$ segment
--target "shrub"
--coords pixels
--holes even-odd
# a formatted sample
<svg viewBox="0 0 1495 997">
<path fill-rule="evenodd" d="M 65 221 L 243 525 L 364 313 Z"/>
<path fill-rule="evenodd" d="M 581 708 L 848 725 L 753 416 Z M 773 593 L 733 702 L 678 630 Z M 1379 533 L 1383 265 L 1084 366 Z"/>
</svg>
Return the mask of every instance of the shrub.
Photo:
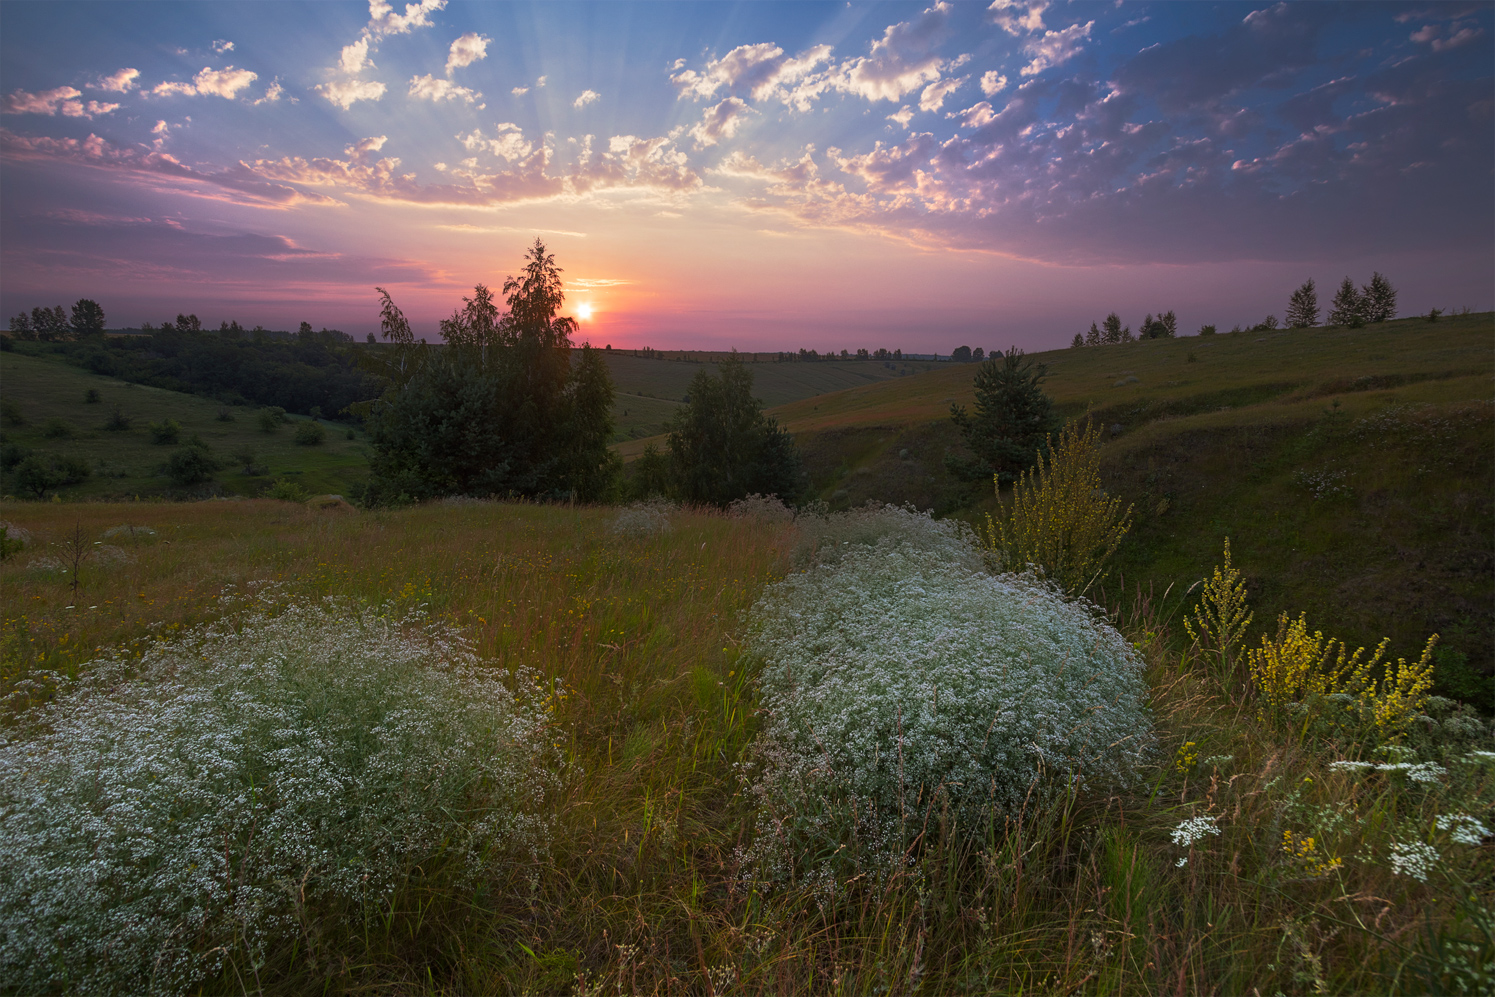
<svg viewBox="0 0 1495 997">
<path fill-rule="evenodd" d="M 295 444 L 306 446 L 321 445 L 325 438 L 325 432 L 320 423 L 311 420 L 297 422 L 294 437 Z"/>
<path fill-rule="evenodd" d="M 973 836 L 1027 807 L 1037 811 L 1068 791 L 1130 779 L 1150 740 L 1140 660 L 1126 640 L 1082 603 L 1068 601 L 1030 576 L 987 576 L 974 549 L 960 560 L 944 557 L 944 546 L 912 543 L 906 534 L 869 545 L 843 542 L 839 559 L 791 576 L 769 589 L 752 613 L 748 648 L 762 660 L 759 688 L 768 719 L 744 774 L 759 811 L 753 841 L 743 855 L 752 878 L 779 882 L 804 876 L 829 884 L 864 872 L 874 879 L 903 866 L 923 832 Z"/>
<path fill-rule="evenodd" d="M 643 539 L 668 533 L 671 529 L 670 515 L 677 510 L 675 504 L 657 498 L 646 502 L 636 501 L 621 511 L 614 519 L 612 530 L 616 534 L 637 539 Z"/>
<path fill-rule="evenodd" d="M 43 498 L 47 491 L 63 486 L 79 483 L 89 476 L 91 470 L 85 461 L 78 458 L 42 453 L 30 453 L 14 466 L 9 484 L 15 487 L 21 492 L 37 499 Z"/>
<path fill-rule="evenodd" d="M 159 445 L 168 445 L 177 443 L 180 439 L 181 427 L 177 421 L 167 418 L 160 422 L 149 423 L 148 429 L 152 443 Z"/>
<path fill-rule="evenodd" d="M 130 431 L 132 421 L 130 416 L 126 415 L 121 406 L 115 405 L 103 427 L 109 431 Z"/>
<path fill-rule="evenodd" d="M 195 437 L 171 453 L 164 468 L 165 472 L 175 486 L 187 487 L 207 481 L 221 466 L 201 440 Z"/>
<path fill-rule="evenodd" d="M 97 404 L 101 402 L 100 392 L 95 388 L 89 388 L 85 393 L 85 404 Z"/>
<path fill-rule="evenodd" d="M 274 481 L 266 494 L 270 498 L 283 501 L 298 502 L 305 502 L 309 497 L 308 491 L 299 484 L 282 478 Z"/>
<path fill-rule="evenodd" d="M 28 421 L 15 401 L 4 397 L 0 402 L 0 425 L 11 428 L 20 428 L 26 426 Z"/>
<path fill-rule="evenodd" d="M 778 496 L 764 496 L 754 492 L 744 498 L 735 500 L 729 504 L 727 510 L 729 517 L 739 519 L 748 519 L 758 523 L 785 523 L 793 521 L 794 513 Z"/>
<path fill-rule="evenodd" d="M 233 422 L 236 418 L 230 408 L 223 406 L 218 409 L 216 416 L 217 421 L 224 422 Z"/>
<path fill-rule="evenodd" d="M 312 920 L 320 932 L 360 913 L 371 917 L 418 863 L 427 877 L 447 871 L 463 883 L 492 870 L 509 848 L 541 848 L 547 825 L 533 812 L 555 785 L 545 712 L 524 675 L 518 699 L 452 630 L 346 610 L 328 612 L 291 606 L 283 614 L 202 628 L 153 647 L 137 662 L 127 656 L 97 661 L 75 691 L 37 713 L 24 733 L 0 744 L 0 973 L 18 992 L 175 993 L 221 971 L 229 958 L 253 965 Z"/>
<path fill-rule="evenodd" d="M 283 423 L 287 421 L 285 410 L 279 407 L 269 407 L 260 410 L 257 416 L 257 422 L 261 432 L 272 433 L 276 432 Z"/>
<path fill-rule="evenodd" d="M 43 428 L 43 436 L 52 439 L 70 439 L 76 436 L 76 429 L 65 420 L 59 417 L 53 417 L 46 422 Z"/>
<path fill-rule="evenodd" d="M 1217 330 L 1215 324 L 1206 324 L 1201 326 L 1197 334 L 1200 336 L 1213 336 L 1217 334 Z"/>
<path fill-rule="evenodd" d="M 1076 422 L 1070 422 L 1032 470 L 1024 473 L 1013 490 L 1010 512 L 996 521 L 988 514 L 984 542 L 992 566 L 1021 571 L 1033 565 L 1067 591 L 1082 595 L 1102 574 L 1106 563 L 1130 527 L 1132 508 L 1120 512 L 1120 499 L 1108 497 L 1102 489 L 1098 468 L 1101 427 L 1088 420 L 1083 429 Z"/>
<path fill-rule="evenodd" d="M 29 532 L 11 523 L 0 522 L 0 561 L 5 560 L 24 549 L 31 542 L 31 536 Z"/>
</svg>

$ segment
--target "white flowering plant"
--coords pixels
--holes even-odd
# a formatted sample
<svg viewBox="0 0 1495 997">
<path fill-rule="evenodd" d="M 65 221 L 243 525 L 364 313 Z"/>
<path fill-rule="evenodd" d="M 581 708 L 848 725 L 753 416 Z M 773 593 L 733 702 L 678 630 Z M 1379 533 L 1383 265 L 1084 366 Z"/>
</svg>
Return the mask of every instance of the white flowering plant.
<svg viewBox="0 0 1495 997">
<path fill-rule="evenodd" d="M 91 663 L 77 686 L 0 738 L 0 978 L 21 992 L 174 993 L 223 971 L 226 958 L 254 963 L 309 922 L 324 930 L 340 915 L 369 910 L 386 898 L 417 863 L 454 870 L 458 882 L 480 875 L 512 855 L 539 851 L 549 823 L 538 808 L 555 788 L 560 763 L 549 736 L 549 713 L 532 680 L 486 668 L 455 631 L 414 618 L 398 621 L 335 604 L 322 607 L 296 606 L 199 628 L 132 659 L 127 655 Z"/>
<path fill-rule="evenodd" d="M 908 511 L 888 509 L 852 514 L 839 536 L 834 516 L 818 526 L 816 565 L 771 587 L 754 610 L 748 645 L 761 661 L 759 689 L 767 720 L 744 774 L 760 813 L 754 843 L 744 853 L 749 876 L 769 881 L 888 872 L 932 826 L 951 825 L 979 835 L 992 820 L 1042 806 L 1068 791 L 1129 780 L 1152 741 L 1141 663 L 1130 645 L 1086 603 L 1070 601 L 1030 576 L 989 576 L 961 531 Z M 877 518 L 893 528 L 876 539 Z"/>
</svg>

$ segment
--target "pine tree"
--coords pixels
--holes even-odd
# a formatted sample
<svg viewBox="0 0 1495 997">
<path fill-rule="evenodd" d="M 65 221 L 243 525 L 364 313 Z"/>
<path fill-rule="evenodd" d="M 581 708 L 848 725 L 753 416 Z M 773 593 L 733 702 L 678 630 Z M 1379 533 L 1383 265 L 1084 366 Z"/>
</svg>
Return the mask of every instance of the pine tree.
<svg viewBox="0 0 1495 997">
<path fill-rule="evenodd" d="M 1108 314 L 1103 323 L 1102 341 L 1108 344 L 1123 342 L 1121 321 L 1118 315 L 1113 312 Z"/>
<path fill-rule="evenodd" d="M 1046 366 L 1023 361 L 1023 353 L 1014 347 L 1005 353 L 994 354 L 978 369 L 975 379 L 976 409 L 974 415 L 968 414 L 963 406 L 951 405 L 951 416 L 975 458 L 947 455 L 946 465 L 953 474 L 965 480 L 983 480 L 995 473 L 1004 481 L 1015 481 L 1018 475 L 1032 466 L 1047 436 L 1056 423 L 1051 400 L 1039 387 L 1047 373 Z"/>
<path fill-rule="evenodd" d="M 1312 327 L 1318 324 L 1319 314 L 1315 282 L 1311 278 L 1292 293 L 1286 315 L 1287 327 L 1295 329 Z"/>
<path fill-rule="evenodd" d="M 1370 283 L 1362 288 L 1361 295 L 1364 322 L 1377 323 L 1387 321 L 1395 317 L 1397 292 L 1386 278 L 1380 272 L 1375 272 Z"/>
<path fill-rule="evenodd" d="M 1076 333 L 1071 343 L 1071 348 L 1081 348 L 1085 345 L 1084 336 L 1080 333 Z"/>
<path fill-rule="evenodd" d="M 1096 323 L 1092 322 L 1090 328 L 1086 334 L 1085 339 L 1085 345 L 1090 346 L 1097 346 L 1102 344 L 1103 340 L 1102 334 Z"/>
<path fill-rule="evenodd" d="M 1364 323 L 1364 303 L 1351 278 L 1346 276 L 1335 295 L 1326 322 L 1331 326 L 1361 327 Z"/>
<path fill-rule="evenodd" d="M 1171 310 L 1159 315 L 1159 321 L 1162 331 L 1163 338 L 1175 338 L 1177 334 L 1177 319 L 1175 313 Z"/>
</svg>

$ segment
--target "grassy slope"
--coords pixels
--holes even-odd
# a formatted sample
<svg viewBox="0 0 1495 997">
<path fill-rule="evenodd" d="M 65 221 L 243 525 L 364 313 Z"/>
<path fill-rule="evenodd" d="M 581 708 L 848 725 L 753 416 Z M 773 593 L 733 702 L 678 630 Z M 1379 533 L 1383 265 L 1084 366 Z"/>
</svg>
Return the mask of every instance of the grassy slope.
<svg viewBox="0 0 1495 997">
<path fill-rule="evenodd" d="M 197 433 L 221 461 L 229 462 L 234 454 L 247 447 L 255 452 L 258 464 L 267 470 L 263 475 L 245 476 L 237 463 L 214 476 L 224 494 L 258 494 L 277 477 L 299 482 L 311 493 L 343 493 L 368 475 L 363 433 L 351 442 L 345 438 L 347 426 L 324 421 L 325 441 L 319 446 L 298 446 L 294 441 L 294 422 L 269 435 L 259 430 L 255 408 L 229 407 L 235 421 L 218 421 L 219 403 L 192 395 L 125 383 L 88 372 L 55 360 L 27 357 L 8 352 L 0 355 L 0 385 L 7 400 L 16 403 L 27 425 L 4 428 L 5 439 L 38 451 L 83 457 L 94 470 L 88 480 L 63 490 L 69 499 L 160 495 L 172 490 L 168 478 L 155 472 L 173 448 L 151 443 L 148 425 L 171 417 L 182 425 L 182 439 Z M 64 420 L 77 432 L 73 439 L 47 438 L 43 427 L 53 418 Z M 102 428 L 117 404 L 133 422 L 129 431 L 108 431 Z M 99 390 L 101 403 L 85 404 L 85 394 L 90 387 Z"/>
<path fill-rule="evenodd" d="M 437 504 L 395 512 L 318 511 L 271 501 L 136 505 L 5 503 L 0 516 L 33 533 L 34 546 L 0 565 L 4 695 L 45 667 L 71 674 L 102 645 L 148 643 L 223 612 L 216 598 L 223 586 L 278 580 L 290 599 L 335 595 L 429 610 L 470 630 L 480 651 L 500 666 L 525 665 L 566 681 L 569 695 L 555 704 L 556 735 L 571 763 L 551 854 L 472 887 L 418 869 L 374 916 L 343 929 L 311 910 L 297 946 L 268 951 L 254 983 L 266 993 L 673 993 L 1040 993 L 1093 994 L 1426 992 L 1440 982 L 1424 955 L 1469 933 L 1456 902 L 1480 896 L 1439 875 L 1423 885 L 1386 869 L 1387 823 L 1428 811 L 1421 792 L 1326 770 L 1324 757 L 1252 717 L 1167 648 L 1166 629 L 1144 605 L 1128 607 L 1128 634 L 1148 656 L 1161 737 L 1158 763 L 1141 785 L 1009 825 L 973 853 L 931 844 L 883 896 L 845 884 L 765 895 L 742 888 L 734 852 L 751 817 L 733 768 L 757 727 L 749 662 L 737 655 L 741 613 L 786 566 L 784 529 L 683 512 L 668 535 L 633 541 L 611 533 L 612 510 L 477 503 Z M 86 543 L 125 522 L 157 532 L 107 538 L 118 549 L 85 565 L 77 610 L 47 546 L 78 527 Z M 1222 836 L 1203 839 L 1180 868 L 1170 829 L 1204 808 L 1221 817 Z M 1323 876 L 1281 852 L 1282 834 L 1317 835 L 1319 855 L 1344 856 L 1345 868 Z M 1220 780 L 1174 767 L 1175 750 L 1188 742 L 1199 757 L 1232 755 Z M 1469 882 L 1489 882 L 1489 849 L 1471 849 L 1458 868 Z M 242 992 L 243 982 L 227 970 L 206 992 Z"/>
<path fill-rule="evenodd" d="M 700 370 L 715 370 L 714 362 L 637 357 L 617 351 L 604 353 L 618 395 L 614 408 L 618 440 L 631 441 L 659 434 L 687 392 L 691 381 Z M 943 365 L 927 361 L 829 361 L 809 363 L 789 362 L 779 364 L 761 353 L 759 362 L 748 361 L 754 377 L 754 393 L 768 408 L 828 393 L 922 373 Z M 642 444 L 626 442 L 618 449 L 629 457 L 642 450 Z"/>
<path fill-rule="evenodd" d="M 1428 323 L 1414 318 L 1371 329 L 1229 335 L 1037 354 L 1052 370 L 1046 386 L 1067 418 L 1090 412 L 1109 428 L 1102 467 L 1109 486 L 1137 507 L 1135 526 L 1118 554 L 1113 579 L 1181 592 L 1217 561 L 1223 538 L 1229 534 L 1257 609 L 1256 630 L 1268 628 L 1279 611 L 1307 611 L 1312 624 L 1360 645 L 1391 636 L 1393 653 L 1414 656 L 1433 631 L 1487 678 L 1495 662 L 1495 450 L 1491 314 Z M 808 460 L 816 493 L 840 507 L 876 498 L 980 518 L 994 503 L 984 486 L 963 490 L 943 469 L 944 452 L 962 445 L 947 417 L 951 402 L 972 405 L 974 366 L 963 365 L 888 384 L 868 386 L 781 406 L 773 413 L 794 432 Z"/>
</svg>

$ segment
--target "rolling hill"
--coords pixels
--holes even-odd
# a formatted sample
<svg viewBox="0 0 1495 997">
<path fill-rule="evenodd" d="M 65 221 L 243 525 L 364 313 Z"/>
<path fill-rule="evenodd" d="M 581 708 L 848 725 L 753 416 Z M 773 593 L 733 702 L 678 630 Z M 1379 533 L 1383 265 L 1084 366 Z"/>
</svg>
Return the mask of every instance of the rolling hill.
<svg viewBox="0 0 1495 997">
<path fill-rule="evenodd" d="M 1415 655 L 1430 632 L 1441 634 L 1441 689 L 1495 708 L 1489 679 L 1495 656 L 1495 318 L 1489 313 L 1440 320 L 1406 319 L 1371 328 L 1246 333 L 1035 353 L 1051 370 L 1045 386 L 1066 418 L 1090 415 L 1106 426 L 1102 468 L 1108 486 L 1136 508 L 1133 529 L 1119 551 L 1109 585 L 1162 597 L 1172 585 L 1167 611 L 1183 606 L 1183 592 L 1217 561 L 1226 535 L 1246 576 L 1257 616 L 1251 634 L 1273 628 L 1278 612 L 1307 612 L 1312 628 L 1370 647 L 1389 635 L 1393 654 Z M 944 454 L 964 446 L 948 417 L 951 403 L 973 404 L 974 365 L 945 365 L 923 375 L 787 403 L 771 411 L 795 436 L 808 463 L 813 494 L 840 509 L 873 499 L 933 508 L 980 524 L 997 503 L 988 484 L 956 482 L 944 468 Z"/>
<path fill-rule="evenodd" d="M 92 471 L 81 483 L 64 488 L 68 500 L 221 494 L 257 495 L 279 477 L 297 483 L 310 493 L 346 493 L 367 477 L 366 436 L 346 425 L 323 421 L 324 441 L 317 445 L 298 445 L 294 440 L 295 423 L 308 421 L 299 417 L 269 434 L 260 430 L 255 407 L 226 405 L 194 395 L 124 382 L 94 374 L 56 359 L 24 356 L 9 351 L 0 356 L 0 390 L 5 405 L 4 444 L 35 452 L 82 459 Z M 180 423 L 182 440 L 196 433 L 225 466 L 216 475 L 216 486 L 200 486 L 187 493 L 174 488 L 160 469 L 174 447 L 152 443 L 149 424 L 169 419 Z M 104 428 L 117 408 L 131 423 L 125 431 Z M 246 473 L 235 455 L 252 450 L 254 474 Z M 86 402 L 90 389 L 98 392 L 98 403 Z M 2 490 L 12 492 L 14 484 L 7 479 Z"/>
</svg>

